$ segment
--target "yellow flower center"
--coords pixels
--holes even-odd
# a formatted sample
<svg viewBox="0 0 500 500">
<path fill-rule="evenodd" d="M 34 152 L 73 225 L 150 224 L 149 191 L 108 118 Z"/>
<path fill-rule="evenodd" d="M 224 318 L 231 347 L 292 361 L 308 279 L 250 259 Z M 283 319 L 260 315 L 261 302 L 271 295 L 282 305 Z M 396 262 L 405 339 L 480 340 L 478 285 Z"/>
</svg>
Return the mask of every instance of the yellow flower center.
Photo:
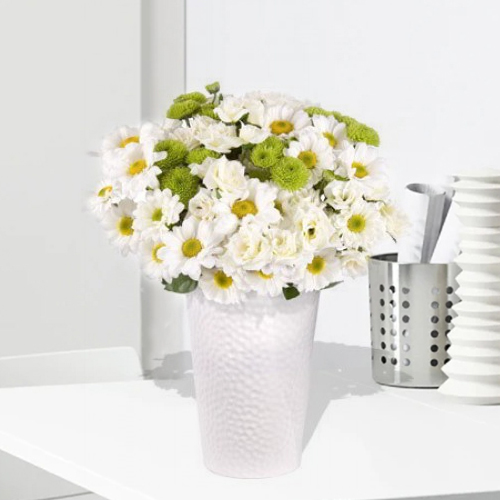
<svg viewBox="0 0 500 500">
<path fill-rule="evenodd" d="M 257 274 L 263 279 L 266 280 L 272 279 L 274 275 L 272 274 L 274 273 L 267 274 L 263 272 L 261 271 L 263 270 L 259 270 Z"/>
<path fill-rule="evenodd" d="M 308 169 L 311 169 L 315 167 L 317 163 L 317 156 L 313 151 L 309 150 L 307 151 L 302 151 L 298 156 L 298 157 L 305 165 Z"/>
<path fill-rule="evenodd" d="M 139 143 L 139 137 L 137 136 L 132 136 L 127 138 L 126 138 L 121 141 L 119 147 L 122 148 L 131 143 Z"/>
<path fill-rule="evenodd" d="M 223 271 L 219 270 L 214 275 L 214 282 L 216 286 L 222 289 L 227 289 L 231 287 L 233 283 L 233 281 L 232 277 L 226 275 Z"/>
<path fill-rule="evenodd" d="M 353 214 L 349 219 L 347 223 L 347 226 L 350 231 L 355 233 L 359 233 L 363 231 L 365 229 L 366 225 L 366 219 L 363 215 L 357 214 Z"/>
<path fill-rule="evenodd" d="M 117 228 L 120 234 L 124 236 L 129 236 L 133 235 L 134 231 L 132 227 L 133 223 L 133 221 L 132 217 L 126 216 L 119 218 L 119 220 L 117 226 Z"/>
<path fill-rule="evenodd" d="M 162 259 L 158 257 L 158 251 L 165 246 L 163 243 L 158 243 L 152 248 L 151 257 L 152 255 L 152 260 L 157 263 L 162 263 L 163 261 Z"/>
<path fill-rule="evenodd" d="M 361 163 L 357 162 L 353 162 L 352 165 L 352 169 L 353 167 L 356 171 L 354 175 L 356 177 L 361 179 L 367 176 L 369 173 L 366 167 Z"/>
<path fill-rule="evenodd" d="M 185 241 L 182 245 L 182 252 L 184 256 L 190 258 L 194 257 L 200 253 L 203 248 L 201 241 L 195 238 L 190 238 Z"/>
<path fill-rule="evenodd" d="M 325 268 L 326 267 L 326 263 L 325 259 L 319 256 L 315 256 L 311 262 L 307 265 L 307 270 L 312 274 L 317 275 L 321 273 Z"/>
<path fill-rule="evenodd" d="M 285 120 L 274 120 L 270 125 L 271 132 L 276 135 L 286 134 L 291 132 L 294 130 L 294 126 L 292 122 Z"/>
<path fill-rule="evenodd" d="M 112 190 L 112 186 L 108 185 L 101 188 L 98 193 L 98 197 L 104 197 L 108 195 Z"/>
<path fill-rule="evenodd" d="M 279 211 L 281 215 L 282 213 L 283 215 L 283 206 L 281 201 L 275 200 L 274 205 L 275 209 Z"/>
<path fill-rule="evenodd" d="M 138 174 L 142 172 L 147 166 L 147 162 L 143 159 L 141 159 L 136 161 L 129 166 L 129 174 L 133 176 Z"/>
<path fill-rule="evenodd" d="M 163 216 L 162 209 L 160 208 L 156 208 L 153 212 L 151 217 L 152 221 L 157 222 L 161 221 Z"/>
<path fill-rule="evenodd" d="M 247 215 L 255 215 L 259 212 L 254 202 L 250 200 L 240 200 L 233 203 L 231 210 L 237 217 L 241 219 Z"/>
<path fill-rule="evenodd" d="M 330 132 L 324 132 L 323 135 L 328 141 L 331 147 L 335 147 L 337 143 L 337 140 L 334 135 Z"/>
</svg>

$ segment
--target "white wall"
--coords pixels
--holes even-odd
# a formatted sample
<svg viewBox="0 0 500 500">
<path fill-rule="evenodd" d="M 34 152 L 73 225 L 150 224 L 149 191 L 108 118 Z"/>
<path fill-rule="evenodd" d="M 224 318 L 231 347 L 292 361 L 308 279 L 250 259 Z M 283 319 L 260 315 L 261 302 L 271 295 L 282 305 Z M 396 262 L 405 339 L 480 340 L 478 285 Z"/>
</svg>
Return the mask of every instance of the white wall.
<svg viewBox="0 0 500 500">
<path fill-rule="evenodd" d="M 279 90 L 321 102 L 325 107 L 339 110 L 375 127 L 381 135 L 383 150 L 392 168 L 393 183 L 398 193 L 408 182 L 441 180 L 445 175 L 465 168 L 488 165 L 499 166 L 494 150 L 498 134 L 500 73 L 496 59 L 500 36 L 497 24 L 500 16 L 500 4 L 494 0 L 317 0 L 187 0 L 187 89 L 196 89 L 213 80 L 220 80 L 224 91 L 237 93 L 255 89 Z M 367 280 L 360 280 L 323 293 L 317 337 L 347 342 L 369 343 Z"/>
<path fill-rule="evenodd" d="M 85 153 L 99 148 L 101 136 L 120 123 L 136 123 L 140 117 L 140 2 L 136 0 L 74 0 L 70 2 L 62 0 L 3 0 L 0 18 L 0 43 L 2 74 L 0 95 L 2 152 L 0 211 L 3 215 L 0 227 L 0 356 L 69 349 L 118 345 L 138 346 L 140 322 L 139 274 L 134 261 L 120 258 L 109 245 L 99 225 L 85 210 L 85 201 L 99 179 L 99 162 Z"/>
<path fill-rule="evenodd" d="M 140 318 L 139 273 L 134 261 L 122 259 L 109 245 L 99 225 L 85 210 L 85 200 L 100 178 L 98 161 L 88 156 L 87 151 L 98 150 L 101 136 L 119 124 L 139 122 L 140 116 L 140 0 L 43 0 L 3 0 L 0 12 L 0 55 L 2 70 L 0 95 L 2 152 L 0 210 L 2 217 L 0 225 L 0 356 L 118 345 L 139 346 Z M 0 453 L 0 500 L 26 500 L 55 497 L 83 491 L 27 464 Z"/>
</svg>

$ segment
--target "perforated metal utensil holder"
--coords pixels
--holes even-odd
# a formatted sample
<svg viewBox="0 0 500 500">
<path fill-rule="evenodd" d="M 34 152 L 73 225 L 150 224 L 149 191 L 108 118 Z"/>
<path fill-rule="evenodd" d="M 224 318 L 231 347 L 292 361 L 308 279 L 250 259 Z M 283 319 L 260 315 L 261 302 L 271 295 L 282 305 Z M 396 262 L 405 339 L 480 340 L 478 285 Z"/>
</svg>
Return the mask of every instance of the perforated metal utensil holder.
<svg viewBox="0 0 500 500">
<path fill-rule="evenodd" d="M 455 293 L 457 287 L 456 276 L 459 270 L 455 264 L 398 264 L 396 254 L 386 254 L 372 257 L 369 262 L 369 282 L 372 352 L 372 371 L 374 380 L 378 383 L 393 386 L 427 388 L 439 387 L 447 377 L 441 369 L 449 359 L 447 352 L 449 346 L 448 335 L 453 317 L 452 305 L 459 300 Z"/>
</svg>

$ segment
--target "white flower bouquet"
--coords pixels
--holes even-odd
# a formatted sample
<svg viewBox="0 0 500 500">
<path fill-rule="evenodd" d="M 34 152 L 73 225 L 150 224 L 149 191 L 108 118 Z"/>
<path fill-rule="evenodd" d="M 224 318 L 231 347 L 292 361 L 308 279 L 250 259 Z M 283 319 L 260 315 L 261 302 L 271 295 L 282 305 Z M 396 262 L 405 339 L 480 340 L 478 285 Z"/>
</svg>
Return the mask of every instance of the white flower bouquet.
<svg viewBox="0 0 500 500">
<path fill-rule="evenodd" d="M 102 166 L 105 179 L 99 186 L 91 203 L 113 243 L 125 254 L 130 252 L 140 255 L 144 271 L 149 277 L 160 280 L 168 291 L 187 293 L 199 286 L 207 298 L 222 303 L 239 303 L 250 293 L 293 298 L 301 293 L 328 288 L 348 277 L 355 277 L 366 272 L 367 257 L 375 244 L 388 235 L 395 238 L 404 221 L 389 197 L 384 161 L 379 155 L 379 137 L 375 131 L 352 118 L 280 94 L 253 92 L 240 97 L 219 94 L 219 84 L 206 86 L 208 95 L 198 92 L 181 95 L 173 101 L 163 125 L 147 123 L 138 128 L 122 127 L 104 139 L 102 150 Z"/>
</svg>

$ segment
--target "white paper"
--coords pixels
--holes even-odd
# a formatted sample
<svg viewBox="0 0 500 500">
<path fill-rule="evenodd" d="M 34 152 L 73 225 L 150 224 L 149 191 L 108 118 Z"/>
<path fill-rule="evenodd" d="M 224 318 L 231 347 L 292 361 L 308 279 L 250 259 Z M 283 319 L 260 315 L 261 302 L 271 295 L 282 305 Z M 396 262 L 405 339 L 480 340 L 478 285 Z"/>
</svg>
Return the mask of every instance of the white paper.
<svg viewBox="0 0 500 500">
<path fill-rule="evenodd" d="M 410 220 L 411 228 L 409 232 L 399 240 L 398 260 L 402 263 L 408 263 L 429 262 L 434 252 L 443 223 L 443 213 L 445 206 L 446 190 L 440 187 L 424 184 L 409 184 L 405 190 L 405 194 L 403 198 L 403 206 Z"/>
<path fill-rule="evenodd" d="M 445 209 L 442 214 L 444 218 L 442 228 L 433 254 L 431 259 L 431 263 L 449 263 L 455 260 L 458 256 L 460 252 L 459 244 L 460 242 L 460 235 L 459 233 L 461 225 L 456 213 L 457 205 L 451 202 L 455 191 L 451 188 L 446 189 Z M 448 209 L 446 208 L 448 204 Z"/>
</svg>

